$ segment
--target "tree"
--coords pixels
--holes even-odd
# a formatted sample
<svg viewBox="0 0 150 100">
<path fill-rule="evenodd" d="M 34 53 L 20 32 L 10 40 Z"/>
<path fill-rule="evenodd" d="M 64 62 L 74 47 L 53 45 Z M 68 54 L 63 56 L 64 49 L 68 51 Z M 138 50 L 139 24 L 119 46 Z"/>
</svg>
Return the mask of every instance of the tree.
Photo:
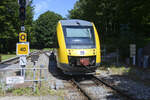
<svg viewBox="0 0 150 100">
<path fill-rule="evenodd" d="M 0 0 L 0 48 L 1 52 L 7 53 L 8 52 L 13 52 L 15 50 L 17 41 L 18 41 L 18 34 L 20 31 L 20 26 L 21 24 L 19 18 L 19 9 L 18 0 Z M 28 31 L 31 27 L 30 28 L 33 18 L 33 7 L 31 5 L 32 1 L 31 1 L 29 6 L 27 8 L 27 19 L 25 23 L 25 25 L 29 27 L 26 27 L 27 32 L 28 32 Z"/>
<path fill-rule="evenodd" d="M 81 2 L 77 1 L 75 4 L 73 9 L 69 11 L 68 19 L 69 18 L 80 19 L 84 18 L 82 17 L 83 13 L 83 8 L 82 10 L 80 6 L 82 6 Z"/>
<path fill-rule="evenodd" d="M 51 46 L 53 42 L 53 37 L 56 32 L 56 26 L 58 21 L 62 19 L 63 19 L 60 15 L 50 11 L 48 11 L 43 14 L 41 14 L 39 18 L 35 21 L 34 28 L 34 36 L 36 40 L 36 44 L 39 48 L 50 47 L 51 47 Z"/>
</svg>

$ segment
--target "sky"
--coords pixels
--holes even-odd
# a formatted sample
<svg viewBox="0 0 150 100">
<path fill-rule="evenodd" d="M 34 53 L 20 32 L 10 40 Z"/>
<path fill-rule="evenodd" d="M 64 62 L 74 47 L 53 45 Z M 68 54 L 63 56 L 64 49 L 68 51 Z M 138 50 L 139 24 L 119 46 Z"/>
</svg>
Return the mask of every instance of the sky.
<svg viewBox="0 0 150 100">
<path fill-rule="evenodd" d="M 34 9 L 34 20 L 36 20 L 39 16 L 41 14 L 49 10 L 50 11 L 52 11 L 59 14 L 64 17 L 66 17 L 68 14 L 68 10 L 69 10 L 73 9 L 74 5 L 77 0 L 33 0 L 33 4 L 35 8 Z"/>
</svg>

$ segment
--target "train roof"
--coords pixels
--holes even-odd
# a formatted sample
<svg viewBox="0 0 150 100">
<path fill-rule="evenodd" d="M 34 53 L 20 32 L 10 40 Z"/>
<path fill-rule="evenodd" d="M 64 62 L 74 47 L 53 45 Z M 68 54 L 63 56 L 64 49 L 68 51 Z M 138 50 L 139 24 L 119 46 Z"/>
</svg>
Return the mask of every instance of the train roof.
<svg viewBox="0 0 150 100">
<path fill-rule="evenodd" d="M 74 20 L 60 20 L 61 25 L 64 26 L 80 26 L 78 25 L 83 26 L 92 26 L 92 23 L 88 21 L 76 19 L 72 19 Z"/>
</svg>

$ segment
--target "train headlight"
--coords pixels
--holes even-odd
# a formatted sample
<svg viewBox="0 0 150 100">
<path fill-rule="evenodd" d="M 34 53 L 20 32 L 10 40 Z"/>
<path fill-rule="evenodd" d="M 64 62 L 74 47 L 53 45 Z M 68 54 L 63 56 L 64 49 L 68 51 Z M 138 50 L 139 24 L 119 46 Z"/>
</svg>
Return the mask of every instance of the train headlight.
<svg viewBox="0 0 150 100">
<path fill-rule="evenodd" d="M 97 54 L 96 53 L 95 48 L 93 51 L 93 55 Z"/>
<path fill-rule="evenodd" d="M 69 50 L 68 49 L 68 54 L 71 55 L 71 51 Z"/>
</svg>

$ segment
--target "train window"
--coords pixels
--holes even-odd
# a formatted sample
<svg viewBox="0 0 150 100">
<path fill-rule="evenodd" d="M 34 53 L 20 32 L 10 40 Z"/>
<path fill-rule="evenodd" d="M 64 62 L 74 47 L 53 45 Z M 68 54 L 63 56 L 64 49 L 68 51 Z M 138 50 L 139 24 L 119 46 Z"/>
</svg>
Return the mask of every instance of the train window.
<svg viewBox="0 0 150 100">
<path fill-rule="evenodd" d="M 66 37 L 90 37 L 91 39 L 91 35 L 90 28 L 77 28 L 79 29 L 75 28 L 66 28 Z"/>
<path fill-rule="evenodd" d="M 63 29 L 65 39 L 66 45 L 67 48 L 74 49 L 86 49 L 93 48 L 97 47 L 95 45 L 95 38 L 94 31 L 92 26 L 64 26 Z"/>
</svg>

